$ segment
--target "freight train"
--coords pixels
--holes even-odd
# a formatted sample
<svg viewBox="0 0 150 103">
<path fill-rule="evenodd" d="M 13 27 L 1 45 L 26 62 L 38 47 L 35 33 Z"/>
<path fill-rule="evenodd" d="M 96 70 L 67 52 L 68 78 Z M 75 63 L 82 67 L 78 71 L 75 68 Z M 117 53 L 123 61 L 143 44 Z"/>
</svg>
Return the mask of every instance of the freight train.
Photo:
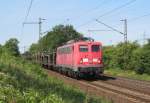
<svg viewBox="0 0 150 103">
<path fill-rule="evenodd" d="M 104 68 L 103 70 L 102 52 L 102 43 L 98 42 L 96 42 L 92 39 L 84 40 L 85 39 L 81 39 L 79 40 L 72 40 L 61 46 L 57 48 L 55 52 L 44 52 L 35 54 L 34 57 L 35 61 L 40 64 L 44 67 L 46 67 L 50 69 L 52 69 L 66 75 L 71 76 L 69 77 L 79 78 L 83 77 L 87 75 L 91 76 L 96 77 L 102 74 L 103 74 Z"/>
</svg>

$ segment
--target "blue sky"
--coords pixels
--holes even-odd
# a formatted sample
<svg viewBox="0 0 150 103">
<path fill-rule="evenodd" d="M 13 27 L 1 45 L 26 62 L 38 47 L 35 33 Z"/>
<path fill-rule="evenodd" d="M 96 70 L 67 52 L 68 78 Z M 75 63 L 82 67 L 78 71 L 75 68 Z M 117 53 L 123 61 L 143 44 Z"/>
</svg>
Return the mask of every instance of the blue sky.
<svg viewBox="0 0 150 103">
<path fill-rule="evenodd" d="M 139 19 L 134 20 L 134 18 L 139 17 L 146 14 L 150 14 L 150 0 L 137 0 L 129 5 L 126 6 L 120 9 L 118 9 L 100 18 L 97 18 L 100 16 L 114 9 L 115 8 L 125 4 L 126 3 L 131 1 L 133 0 L 34 0 L 33 3 L 30 13 L 27 19 L 27 21 L 38 21 L 38 18 L 41 17 L 46 19 L 47 20 L 43 22 L 42 26 L 42 30 L 43 32 L 48 30 L 58 24 L 72 24 L 75 28 L 78 31 L 87 36 L 89 36 L 93 37 L 96 41 L 100 41 L 105 45 L 109 45 L 116 44 L 121 41 L 123 41 L 123 36 L 113 31 L 109 31 L 93 32 L 88 32 L 89 28 L 91 30 L 108 30 L 108 28 L 94 21 L 94 19 L 98 19 L 103 22 L 121 31 L 123 31 L 123 24 L 124 23 L 119 20 L 126 18 L 128 19 L 128 40 L 134 41 L 135 40 L 143 39 L 143 35 L 145 31 L 146 38 L 150 38 L 150 15 Z M 30 3 L 30 0 L 1 0 L 0 3 L 0 36 L 0 44 L 4 44 L 6 40 L 7 40 L 12 37 L 13 37 L 17 38 L 20 42 L 20 48 L 22 52 L 23 46 L 27 47 L 38 40 L 38 25 L 25 25 L 23 29 L 22 24 L 23 20 L 24 21 L 26 13 L 27 13 L 27 9 Z M 92 21 L 86 25 L 81 26 L 79 26 L 89 21 Z"/>
</svg>

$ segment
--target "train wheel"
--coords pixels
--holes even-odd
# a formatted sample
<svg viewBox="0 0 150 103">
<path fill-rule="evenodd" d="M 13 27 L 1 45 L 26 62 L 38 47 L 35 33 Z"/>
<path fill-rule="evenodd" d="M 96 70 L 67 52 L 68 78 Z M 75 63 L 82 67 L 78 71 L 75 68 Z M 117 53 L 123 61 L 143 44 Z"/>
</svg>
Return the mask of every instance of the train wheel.
<svg viewBox="0 0 150 103">
<path fill-rule="evenodd" d="M 72 75 L 71 76 L 71 71 L 68 71 L 68 76 L 71 77 Z"/>
<path fill-rule="evenodd" d="M 62 69 L 62 74 L 66 75 L 65 74 L 65 71 L 63 70 Z"/>
<path fill-rule="evenodd" d="M 95 79 L 98 79 L 100 77 L 99 73 L 95 73 L 94 76 Z"/>
<path fill-rule="evenodd" d="M 81 77 L 80 73 L 76 72 L 75 73 L 75 77 L 78 81 Z"/>
<path fill-rule="evenodd" d="M 66 74 L 67 76 L 67 71 L 66 70 L 63 72 L 65 76 Z"/>
<path fill-rule="evenodd" d="M 72 74 L 72 76 L 75 80 L 76 79 L 76 75 L 74 71 Z"/>
</svg>

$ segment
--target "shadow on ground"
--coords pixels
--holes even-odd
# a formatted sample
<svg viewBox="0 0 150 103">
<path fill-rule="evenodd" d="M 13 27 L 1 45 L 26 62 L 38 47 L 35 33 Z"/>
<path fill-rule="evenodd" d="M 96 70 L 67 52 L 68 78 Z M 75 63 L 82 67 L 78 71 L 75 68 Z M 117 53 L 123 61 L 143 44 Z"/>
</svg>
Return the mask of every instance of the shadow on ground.
<svg viewBox="0 0 150 103">
<path fill-rule="evenodd" d="M 81 78 L 81 80 L 92 81 L 100 81 L 98 80 L 105 81 L 112 80 L 116 80 L 117 78 L 105 75 L 97 77 L 92 77 L 88 76 Z"/>
</svg>

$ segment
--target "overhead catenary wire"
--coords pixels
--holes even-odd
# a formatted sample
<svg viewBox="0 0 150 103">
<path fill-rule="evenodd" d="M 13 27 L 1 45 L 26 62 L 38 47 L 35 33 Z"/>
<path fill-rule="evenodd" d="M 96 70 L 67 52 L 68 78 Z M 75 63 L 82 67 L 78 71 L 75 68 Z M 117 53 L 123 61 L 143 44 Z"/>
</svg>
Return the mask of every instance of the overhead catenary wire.
<svg viewBox="0 0 150 103">
<path fill-rule="evenodd" d="M 23 34 L 24 30 L 24 23 L 26 22 L 31 10 L 32 5 L 34 0 L 31 0 L 29 6 L 28 6 L 26 14 L 24 20 L 22 24 L 21 35 Z"/>
<path fill-rule="evenodd" d="M 87 14 L 88 14 L 95 11 L 96 10 L 102 6 L 107 4 L 107 3 L 111 1 L 112 0 L 105 0 L 99 4 L 95 7 L 93 7 L 93 8 L 88 10 L 83 13 L 81 13 L 83 14 L 79 16 L 78 17 L 78 18 L 82 17 L 83 16 L 82 15 Z"/>
<path fill-rule="evenodd" d="M 98 19 L 102 17 L 110 14 L 116 11 L 118 11 L 118 10 L 123 8 L 127 6 L 136 1 L 137 0 L 132 0 L 124 4 L 113 9 L 101 15 L 96 19 Z"/>
<path fill-rule="evenodd" d="M 84 12 L 80 15 L 76 17 L 73 17 L 73 19 L 78 19 L 82 17 L 84 16 L 82 15 L 86 15 L 90 13 L 95 11 L 96 10 L 100 7 L 107 4 L 107 3 L 111 1 L 112 0 L 105 0 L 103 1 L 96 6 Z M 67 22 L 71 20 L 71 18 L 67 18 L 62 24 L 66 23 L 66 20 Z"/>
<path fill-rule="evenodd" d="M 129 22 L 127 23 L 129 24 L 137 20 L 150 16 L 150 13 L 145 14 L 140 16 L 138 16 L 131 18 L 128 19 Z M 119 25 L 119 23 L 114 24 L 117 25 Z"/>
<path fill-rule="evenodd" d="M 124 33 L 119 31 L 119 30 L 116 29 L 111 27 L 111 26 L 108 25 L 102 22 L 97 19 L 94 21 L 98 21 L 97 22 L 102 24 L 110 29 L 112 29 L 112 30 L 117 32 L 123 35 Z"/>
<path fill-rule="evenodd" d="M 27 11 L 24 21 L 25 23 L 30 13 L 32 5 L 34 0 L 31 0 L 28 8 Z"/>
<path fill-rule="evenodd" d="M 129 19 L 130 22 L 132 22 L 143 18 L 146 17 L 150 16 L 150 13 L 149 13 L 139 16 Z"/>
<path fill-rule="evenodd" d="M 130 0 L 130 1 L 115 8 L 107 12 L 106 12 L 96 18 L 98 19 L 105 16 L 117 11 L 127 6 L 136 1 L 137 0 Z M 96 20 L 94 19 L 92 19 L 76 27 L 79 28 L 88 24 Z"/>
<path fill-rule="evenodd" d="M 24 21 L 22 23 L 21 34 L 21 38 L 24 32 L 24 23 L 26 22 L 31 10 L 32 6 L 34 0 L 31 0 L 29 6 L 27 7 L 26 16 L 25 14 Z M 21 40 L 22 42 L 22 37 Z"/>
</svg>

